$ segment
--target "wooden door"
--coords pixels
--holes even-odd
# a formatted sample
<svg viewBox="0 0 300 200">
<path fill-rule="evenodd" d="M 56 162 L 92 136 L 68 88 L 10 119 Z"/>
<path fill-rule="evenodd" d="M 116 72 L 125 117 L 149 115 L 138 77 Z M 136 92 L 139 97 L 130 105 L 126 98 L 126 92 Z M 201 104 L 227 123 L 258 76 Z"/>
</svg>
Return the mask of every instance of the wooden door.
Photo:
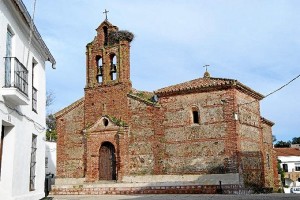
<svg viewBox="0 0 300 200">
<path fill-rule="evenodd" d="M 105 143 L 103 143 L 100 149 L 99 156 L 99 180 L 116 180 L 116 166 L 115 153 L 115 149 L 113 145 L 111 143 L 107 142 Z"/>
</svg>

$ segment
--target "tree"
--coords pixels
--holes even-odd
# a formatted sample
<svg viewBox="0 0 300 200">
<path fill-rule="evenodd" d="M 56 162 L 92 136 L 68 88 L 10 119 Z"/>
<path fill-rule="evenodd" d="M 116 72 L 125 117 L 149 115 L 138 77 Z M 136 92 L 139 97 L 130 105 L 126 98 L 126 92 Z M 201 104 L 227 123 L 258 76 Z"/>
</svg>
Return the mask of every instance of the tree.
<svg viewBox="0 0 300 200">
<path fill-rule="evenodd" d="M 300 137 L 294 137 L 292 140 L 292 144 L 300 144 Z"/>
<path fill-rule="evenodd" d="M 51 91 L 47 91 L 46 94 L 46 108 L 47 108 L 53 104 L 55 97 L 53 92 Z"/>
<path fill-rule="evenodd" d="M 50 113 L 49 112 L 48 110 L 51 105 L 53 104 L 55 97 L 53 92 L 51 91 L 47 91 L 46 98 L 46 106 L 47 110 L 46 123 L 47 128 L 46 131 L 46 140 L 49 141 L 56 141 L 57 139 L 56 125 L 56 121 L 54 115 Z"/>
<path fill-rule="evenodd" d="M 282 161 L 279 159 L 277 159 L 277 164 L 278 174 L 280 174 L 280 178 L 282 185 L 285 185 L 285 173 L 281 166 Z"/>
<path fill-rule="evenodd" d="M 56 123 L 55 116 L 54 118 L 53 114 L 48 114 L 46 117 L 46 123 L 47 127 L 46 134 L 46 140 L 49 141 L 55 141 L 57 140 Z"/>
<path fill-rule="evenodd" d="M 291 142 L 290 141 L 286 142 L 281 140 L 279 141 L 277 141 L 275 145 L 274 146 L 274 147 L 279 148 L 283 148 L 290 147 L 291 146 Z"/>
</svg>

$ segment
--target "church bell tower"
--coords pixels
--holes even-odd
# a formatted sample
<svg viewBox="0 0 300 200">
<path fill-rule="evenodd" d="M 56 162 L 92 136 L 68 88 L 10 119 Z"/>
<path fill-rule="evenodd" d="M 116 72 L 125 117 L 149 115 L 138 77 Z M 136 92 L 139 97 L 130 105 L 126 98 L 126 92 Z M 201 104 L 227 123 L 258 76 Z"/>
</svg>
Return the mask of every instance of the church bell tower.
<svg viewBox="0 0 300 200">
<path fill-rule="evenodd" d="M 133 38 L 133 34 L 127 31 L 119 31 L 117 27 L 112 25 L 109 21 L 106 20 L 100 24 L 100 26 L 96 29 L 97 35 L 93 41 L 87 45 L 87 87 L 93 87 L 101 85 L 106 85 L 118 83 L 123 83 L 130 82 L 130 43 Z"/>
<path fill-rule="evenodd" d="M 92 123 L 96 121 L 99 116 L 110 115 L 114 117 L 124 119 L 128 118 L 127 98 L 127 94 L 131 91 L 130 70 L 130 43 L 133 39 L 133 34 L 127 31 L 120 31 L 117 26 L 112 25 L 106 18 L 99 26 L 96 30 L 97 34 L 93 41 L 86 46 L 86 76 L 85 99 L 85 117 L 87 123 Z"/>
</svg>

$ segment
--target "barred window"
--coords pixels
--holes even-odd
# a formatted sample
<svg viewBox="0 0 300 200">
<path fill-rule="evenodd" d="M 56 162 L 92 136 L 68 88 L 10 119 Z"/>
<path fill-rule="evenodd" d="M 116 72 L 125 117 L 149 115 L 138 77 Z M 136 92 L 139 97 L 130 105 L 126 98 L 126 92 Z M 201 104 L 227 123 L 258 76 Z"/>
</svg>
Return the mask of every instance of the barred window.
<svg viewBox="0 0 300 200">
<path fill-rule="evenodd" d="M 32 110 L 37 113 L 37 89 L 34 87 L 32 87 Z"/>
<path fill-rule="evenodd" d="M 281 165 L 284 167 L 282 167 L 284 171 L 284 172 L 288 172 L 288 165 L 286 164 Z"/>
<path fill-rule="evenodd" d="M 32 65 L 32 110 L 35 112 L 37 112 L 37 89 L 34 87 L 35 83 L 34 85 L 35 77 L 35 67 L 37 63 L 33 58 Z"/>
<path fill-rule="evenodd" d="M 36 163 L 36 158 L 37 142 L 37 136 L 33 134 L 32 135 L 32 140 L 31 153 L 30 170 L 30 177 L 29 190 L 31 191 L 35 190 L 35 181 L 36 173 L 35 175 Z"/>
<path fill-rule="evenodd" d="M 300 171 L 300 163 L 295 163 L 295 171 Z"/>
</svg>

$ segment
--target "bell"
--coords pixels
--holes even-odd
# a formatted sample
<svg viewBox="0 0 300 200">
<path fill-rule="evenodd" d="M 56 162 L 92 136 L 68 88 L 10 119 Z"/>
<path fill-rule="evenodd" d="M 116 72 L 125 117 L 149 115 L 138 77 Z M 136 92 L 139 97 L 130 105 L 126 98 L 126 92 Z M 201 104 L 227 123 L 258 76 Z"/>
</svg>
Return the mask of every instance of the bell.
<svg viewBox="0 0 300 200">
<path fill-rule="evenodd" d="M 115 64 L 111 64 L 111 72 L 114 73 L 116 72 L 116 65 Z"/>
<path fill-rule="evenodd" d="M 102 76 L 103 71 L 102 73 L 103 70 L 101 65 L 99 68 L 98 66 L 98 71 L 97 75 L 100 76 Z"/>
</svg>

